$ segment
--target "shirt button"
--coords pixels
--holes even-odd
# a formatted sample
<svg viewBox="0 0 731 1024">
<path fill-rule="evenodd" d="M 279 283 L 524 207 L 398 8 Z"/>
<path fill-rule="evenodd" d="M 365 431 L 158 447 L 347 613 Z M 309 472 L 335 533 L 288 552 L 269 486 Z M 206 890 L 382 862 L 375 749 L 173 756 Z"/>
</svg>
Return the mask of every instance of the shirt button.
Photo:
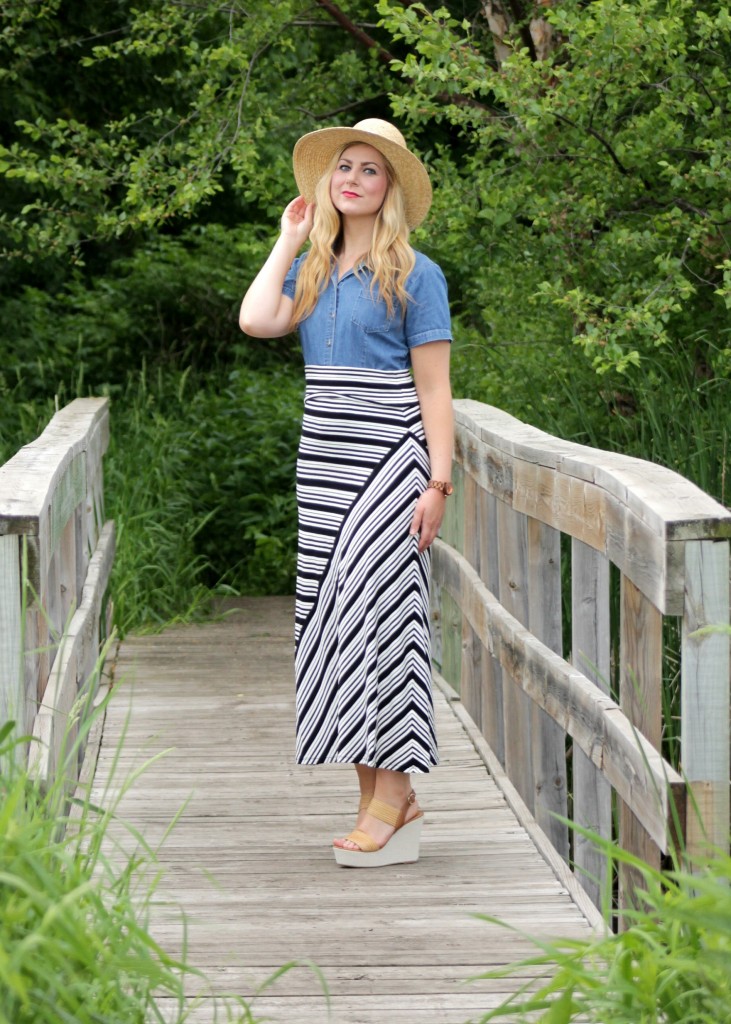
<svg viewBox="0 0 731 1024">
<path fill-rule="evenodd" d="M 329 348 L 331 345 L 331 339 L 327 339 L 327 341 L 326 343 Z"/>
</svg>

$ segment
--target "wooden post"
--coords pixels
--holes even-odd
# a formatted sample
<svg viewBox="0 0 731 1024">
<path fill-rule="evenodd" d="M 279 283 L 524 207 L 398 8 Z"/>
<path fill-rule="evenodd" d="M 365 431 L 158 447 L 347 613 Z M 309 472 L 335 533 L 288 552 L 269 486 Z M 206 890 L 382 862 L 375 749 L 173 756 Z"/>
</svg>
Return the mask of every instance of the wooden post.
<svg viewBox="0 0 731 1024">
<path fill-rule="evenodd" d="M 564 860 L 569 860 L 568 826 L 555 817 L 567 818 L 566 734 L 564 730 L 548 716 L 542 708 L 534 704 L 531 709 L 532 721 L 535 816 L 539 825 L 550 839 L 554 847 Z M 555 653 L 562 656 L 562 611 L 560 533 L 536 519 L 529 519 L 527 527 L 528 549 L 528 625 L 532 633 Z"/>
<path fill-rule="evenodd" d="M 441 614 L 442 676 L 459 692 L 461 687 L 462 639 L 462 611 L 448 593 L 441 592 Z M 455 466 L 453 473 L 454 494 L 448 498 L 441 533 L 446 543 L 462 552 L 464 541 L 463 492 L 464 474 L 461 467 Z"/>
<path fill-rule="evenodd" d="M 661 749 L 662 729 L 662 614 L 623 573 L 621 577 L 620 646 L 620 705 L 632 724 L 657 749 Z M 638 856 L 655 868 L 660 867 L 660 851 L 633 813 L 622 803 L 620 807 L 620 846 Z M 632 894 L 636 882 L 631 872 L 620 871 L 620 905 L 626 907 L 633 903 Z"/>
<path fill-rule="evenodd" d="M 481 729 L 495 755 L 504 768 L 505 762 L 505 746 L 502 669 L 498 659 L 492 656 L 487 650 L 483 650 L 482 673 Z M 478 493 L 479 556 L 475 567 L 484 583 L 495 597 L 499 599 L 499 558 L 497 516 L 497 499 L 480 487 Z"/>
<path fill-rule="evenodd" d="M 610 633 L 609 590 L 610 577 L 609 562 L 603 554 L 574 538 L 572 544 L 572 663 L 604 692 L 609 693 L 611 640 Z M 573 819 L 578 825 L 591 830 L 606 839 L 612 838 L 612 806 L 610 785 L 584 753 L 574 744 L 573 753 Z M 574 861 L 580 883 L 596 906 L 601 906 L 606 872 L 606 859 L 589 840 L 576 833 L 574 837 Z"/>
<path fill-rule="evenodd" d="M 443 676 L 442 615 L 442 588 L 436 579 L 432 576 L 430 583 L 430 614 L 431 636 L 431 659 Z"/>
<path fill-rule="evenodd" d="M 463 705 L 473 721 L 479 725 L 482 717 L 482 662 L 489 657 L 482 647 L 467 619 L 463 615 L 460 692 Z M 473 569 L 479 564 L 480 554 L 480 536 L 478 514 L 478 486 L 470 473 L 463 473 L 463 480 L 464 554 Z"/>
<path fill-rule="evenodd" d="M 498 537 L 501 604 L 523 625 L 527 627 L 529 618 L 528 573 L 528 521 L 526 516 L 513 510 L 501 500 L 498 504 Z M 535 793 L 533 764 L 532 701 L 507 674 L 503 671 L 503 700 L 506 771 L 532 814 L 535 810 Z"/>
<path fill-rule="evenodd" d="M 113 525 L 101 526 L 103 473 L 100 465 L 109 440 L 108 399 L 77 399 L 54 416 L 41 436 L 0 467 L 0 721 L 15 720 L 17 735 L 33 735 L 32 758 L 44 781 L 50 781 L 58 767 L 63 770 L 77 735 L 75 720 L 79 679 L 87 679 L 99 653 L 99 623 L 114 550 Z M 94 584 L 90 587 L 89 569 L 94 559 Z"/>
<path fill-rule="evenodd" d="M 691 856 L 709 852 L 709 846 L 728 853 L 729 822 L 729 634 L 720 631 L 697 634 L 706 627 L 721 629 L 729 624 L 729 541 L 695 541 L 685 545 L 685 598 L 682 628 L 681 707 L 681 748 L 682 770 L 690 785 L 691 795 L 687 818 L 687 850 Z"/>
<path fill-rule="evenodd" d="M 469 623 L 463 616 L 462 633 L 460 692 L 461 700 L 467 712 L 476 724 L 480 722 L 482 713 L 482 672 L 483 650 L 481 645 Z"/>
<path fill-rule="evenodd" d="M 15 721 L 15 736 L 26 733 L 25 712 L 23 640 L 22 631 L 22 608 L 20 539 L 17 535 L 0 536 L 0 726 L 9 720 Z"/>
</svg>

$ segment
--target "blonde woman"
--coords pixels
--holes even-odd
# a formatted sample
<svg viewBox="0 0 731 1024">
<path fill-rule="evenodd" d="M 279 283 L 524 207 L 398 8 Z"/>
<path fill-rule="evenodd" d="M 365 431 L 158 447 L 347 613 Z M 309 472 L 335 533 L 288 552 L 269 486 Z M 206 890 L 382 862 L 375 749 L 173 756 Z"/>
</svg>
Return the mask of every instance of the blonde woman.
<svg viewBox="0 0 731 1024">
<path fill-rule="evenodd" d="M 305 407 L 297 467 L 299 534 L 295 636 L 296 652 L 297 761 L 302 764 L 349 763 L 355 766 L 361 791 L 355 832 L 334 842 L 335 860 L 343 866 L 372 867 L 417 861 L 423 816 L 410 780 L 438 764 L 431 689 L 428 605 L 429 547 L 439 530 L 450 488 L 453 430 L 449 369 L 451 333 L 446 284 L 440 267 L 409 245 L 409 232 L 425 218 L 433 196 L 427 172 L 394 125 L 371 118 L 352 127 L 326 128 L 301 137 L 293 152 L 294 173 L 301 195 L 286 206 L 277 243 L 243 300 L 239 325 L 255 337 L 277 337 L 299 327 L 306 372 Z M 296 255 L 309 237 L 311 246 L 303 255 Z"/>
</svg>

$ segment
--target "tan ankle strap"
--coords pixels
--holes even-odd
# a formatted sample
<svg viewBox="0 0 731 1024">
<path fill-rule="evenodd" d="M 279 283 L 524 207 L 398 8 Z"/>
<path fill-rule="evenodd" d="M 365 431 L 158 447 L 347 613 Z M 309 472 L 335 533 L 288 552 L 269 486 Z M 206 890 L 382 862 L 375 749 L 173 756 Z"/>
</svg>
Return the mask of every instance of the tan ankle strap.
<svg viewBox="0 0 731 1024">
<path fill-rule="evenodd" d="M 395 828 L 399 828 L 404 822 L 408 808 L 416 801 L 416 796 L 413 790 L 412 790 L 401 808 L 397 808 L 378 799 L 373 798 L 368 807 L 368 813 L 374 817 Z"/>
</svg>

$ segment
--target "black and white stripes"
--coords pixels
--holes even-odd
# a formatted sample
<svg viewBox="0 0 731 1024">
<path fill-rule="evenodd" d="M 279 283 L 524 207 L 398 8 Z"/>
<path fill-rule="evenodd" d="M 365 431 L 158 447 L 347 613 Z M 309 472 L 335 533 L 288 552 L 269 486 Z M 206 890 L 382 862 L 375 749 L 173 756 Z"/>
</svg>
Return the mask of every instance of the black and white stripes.
<svg viewBox="0 0 731 1024">
<path fill-rule="evenodd" d="M 417 396 L 409 372 L 316 366 L 306 368 L 307 386 L 297 473 L 299 533 L 296 628 L 297 759 L 300 764 L 359 763 L 401 771 L 424 772 L 437 763 L 431 691 L 428 606 L 429 554 L 417 552 L 417 538 L 408 534 L 414 506 L 428 479 L 429 467 Z"/>
</svg>

